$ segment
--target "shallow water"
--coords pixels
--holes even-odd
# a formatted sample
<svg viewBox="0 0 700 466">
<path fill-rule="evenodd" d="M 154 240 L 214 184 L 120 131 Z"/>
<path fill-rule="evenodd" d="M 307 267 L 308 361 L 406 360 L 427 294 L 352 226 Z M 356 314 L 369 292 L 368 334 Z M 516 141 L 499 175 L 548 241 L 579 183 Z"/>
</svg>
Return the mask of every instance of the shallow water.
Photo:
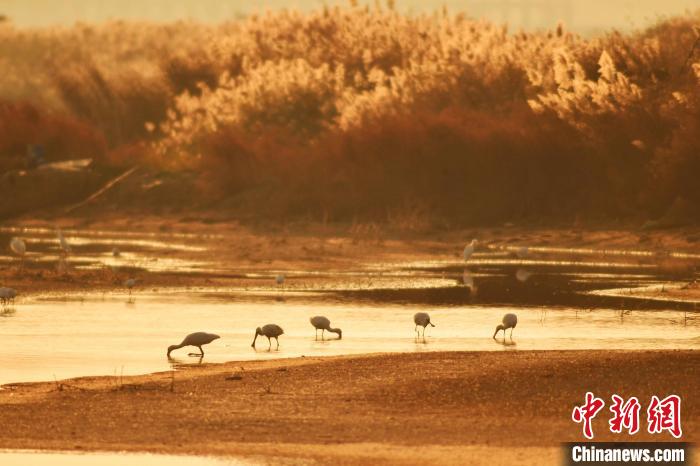
<svg viewBox="0 0 700 466">
<path fill-rule="evenodd" d="M 694 268 L 699 255 L 683 253 L 546 247 L 484 246 L 466 262 L 456 258 L 386 263 L 366 261 L 344 270 L 245 270 L 232 263 L 210 263 L 212 254 L 203 247 L 221 241 L 212 235 L 66 230 L 62 231 L 72 249 L 67 259 L 73 269 L 110 267 L 115 269 L 157 271 L 220 276 L 235 279 L 235 286 L 224 288 L 153 289 L 139 286 L 132 299 L 120 292 L 20 296 L 13 306 L 0 308 L 0 384 L 59 379 L 90 375 L 125 375 L 169 370 L 183 364 L 198 364 L 200 359 L 187 356 L 188 348 L 172 353 L 176 360 L 168 361 L 165 349 L 195 330 L 220 334 L 222 338 L 205 347 L 205 362 L 366 353 L 470 350 L 474 351 L 588 349 L 700 349 L 700 318 L 694 302 L 652 293 L 662 286 L 678 286 L 698 278 Z M 28 252 L 22 267 L 42 269 L 56 265 L 61 255 L 55 229 L 0 227 L 0 245 L 16 235 L 26 239 Z M 257 352 L 250 347 L 255 327 L 274 322 L 285 328 L 280 350 L 268 352 L 266 339 L 259 339 Z M 326 315 L 343 330 L 343 339 L 317 341 L 308 320 L 313 315 Z M 494 329 L 505 312 L 516 312 L 520 318 L 512 340 L 492 339 Z M 415 338 L 412 316 L 416 311 L 429 311 L 437 327 L 428 329 L 426 340 Z M 0 266 L 19 267 L 18 259 L 0 252 Z M 668 270 L 658 260 L 673 257 L 684 262 Z M 273 284 L 278 272 L 288 277 L 283 286 Z M 652 297 L 635 295 L 634 290 L 651 291 Z M 119 247 L 121 256 L 112 256 L 112 247 Z"/>
<path fill-rule="evenodd" d="M 155 272 L 166 271 L 177 271 L 181 273 L 211 272 L 218 270 L 215 264 L 190 257 L 173 257 L 177 254 L 186 253 L 190 255 L 207 251 L 202 243 L 217 237 L 213 235 L 202 235 L 130 232 L 93 230 L 62 230 L 65 239 L 70 246 L 71 250 L 67 257 L 63 258 L 69 266 L 78 269 L 99 269 L 103 267 L 133 269 Z M 63 255 L 57 237 L 57 230 L 41 228 L 0 227 L 0 245 L 7 244 L 11 238 L 17 236 L 24 240 L 27 250 L 23 266 L 29 268 L 41 268 L 57 266 Z M 0 256 L 0 265 L 13 266 L 18 264 L 19 259 L 1 251 Z M 114 248 L 120 251 L 118 257 L 113 255 Z"/>
<path fill-rule="evenodd" d="M 205 362 L 351 354 L 381 352 L 543 350 L 581 349 L 700 349 L 700 327 L 695 320 L 686 321 L 687 314 L 681 311 L 633 311 L 625 313 L 609 309 L 579 310 L 568 308 L 539 309 L 502 306 L 460 306 L 372 305 L 320 302 L 312 296 L 291 298 L 292 292 L 277 292 L 272 296 L 257 299 L 210 290 L 197 292 L 175 291 L 136 295 L 131 303 L 125 294 L 84 295 L 80 300 L 48 297 L 27 299 L 0 318 L 0 337 L 4 351 L 0 358 L 0 384 L 30 381 L 42 381 L 88 375 L 126 375 L 169 370 L 179 364 L 197 364 L 200 358 L 187 356 L 194 348 L 184 348 L 173 353 L 173 361 L 166 359 L 166 348 L 194 330 L 218 333 L 222 338 L 205 347 Z M 275 322 L 284 328 L 279 351 L 268 352 L 268 340 L 258 338 L 256 351 L 250 347 L 255 327 Z M 326 315 L 333 325 L 343 328 L 343 340 L 335 340 L 335 334 L 326 333 L 327 341 L 315 340 L 313 327 L 307 321 L 313 315 Z M 519 322 L 512 339 L 492 339 L 493 330 L 505 312 L 518 312 Z M 429 310 L 436 327 L 427 329 L 425 341 L 415 338 L 412 315 L 419 310 Z"/>
<path fill-rule="evenodd" d="M 0 463 L 4 466 L 24 466 L 29 465 L 38 466 L 120 466 L 127 463 L 133 466 L 159 466 L 163 465 L 174 466 L 240 466 L 262 464 L 251 460 L 243 460 L 228 458 L 219 458 L 198 456 L 139 454 L 121 452 L 117 453 L 87 453 L 65 452 L 50 452 L 19 450 L 0 450 Z"/>
</svg>

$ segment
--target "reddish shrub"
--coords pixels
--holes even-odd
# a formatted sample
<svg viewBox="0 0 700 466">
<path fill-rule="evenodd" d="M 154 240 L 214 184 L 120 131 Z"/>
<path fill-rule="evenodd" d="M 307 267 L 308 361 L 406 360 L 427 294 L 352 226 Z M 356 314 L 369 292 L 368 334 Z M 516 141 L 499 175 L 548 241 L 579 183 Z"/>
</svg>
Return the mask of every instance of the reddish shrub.
<svg viewBox="0 0 700 466">
<path fill-rule="evenodd" d="M 43 112 L 33 105 L 21 102 L 0 102 L 0 171 L 16 168 L 23 168 L 25 164 L 28 145 L 43 145 L 46 161 L 53 161 L 77 158 L 90 158 L 99 159 L 104 156 L 106 145 L 104 139 L 99 131 L 85 123 L 72 117 L 51 112 Z"/>
</svg>

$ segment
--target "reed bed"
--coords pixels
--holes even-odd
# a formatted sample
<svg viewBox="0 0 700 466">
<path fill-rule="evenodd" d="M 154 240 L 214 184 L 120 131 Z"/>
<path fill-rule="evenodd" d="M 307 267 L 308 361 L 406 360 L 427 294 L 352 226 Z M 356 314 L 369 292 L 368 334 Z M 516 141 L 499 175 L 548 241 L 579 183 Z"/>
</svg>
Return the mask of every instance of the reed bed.
<svg viewBox="0 0 700 466">
<path fill-rule="evenodd" d="M 389 7 L 352 5 L 309 12 L 276 11 L 214 26 L 185 22 L 162 24 L 116 22 L 51 29 L 18 29 L 9 22 L 0 23 L 0 94 L 0 170 L 21 165 L 26 144 L 44 144 L 49 160 L 89 155 L 109 165 L 147 164 L 162 170 L 186 170 L 198 178 L 203 195 L 237 209 L 283 218 L 300 217 L 339 221 L 352 219 L 453 225 L 541 219 L 571 221 L 663 218 L 671 211 L 688 221 L 700 221 L 700 82 L 700 13 L 667 19 L 644 30 L 582 38 L 559 26 L 549 31 L 527 33 L 442 10 L 427 15 L 408 15 Z"/>
</svg>

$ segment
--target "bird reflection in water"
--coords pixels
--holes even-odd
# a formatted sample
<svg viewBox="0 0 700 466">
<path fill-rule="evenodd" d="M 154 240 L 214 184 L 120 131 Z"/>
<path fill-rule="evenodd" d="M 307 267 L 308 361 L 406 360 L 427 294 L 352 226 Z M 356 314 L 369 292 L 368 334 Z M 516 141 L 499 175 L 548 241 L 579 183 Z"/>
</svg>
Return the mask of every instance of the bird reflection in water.
<svg viewBox="0 0 700 466">
<path fill-rule="evenodd" d="M 184 368 L 188 366 L 197 365 L 202 364 L 204 355 L 199 355 L 187 360 L 178 358 L 168 357 L 168 363 L 170 364 L 171 368 L 175 370 Z"/>
<path fill-rule="evenodd" d="M 504 349 L 516 349 L 517 345 L 517 343 L 511 339 L 507 339 L 504 337 L 503 339 L 499 339 L 495 338 L 493 339 L 495 343 L 499 345 L 504 347 Z"/>
</svg>

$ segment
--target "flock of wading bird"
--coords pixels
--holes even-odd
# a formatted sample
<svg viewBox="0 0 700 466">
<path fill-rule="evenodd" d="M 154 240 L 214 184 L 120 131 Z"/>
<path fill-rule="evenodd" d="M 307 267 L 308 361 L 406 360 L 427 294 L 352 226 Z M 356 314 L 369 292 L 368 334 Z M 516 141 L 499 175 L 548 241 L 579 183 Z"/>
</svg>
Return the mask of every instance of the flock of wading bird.
<svg viewBox="0 0 700 466">
<path fill-rule="evenodd" d="M 171 352 L 178 349 L 188 346 L 197 347 L 201 353 L 190 353 L 190 356 L 204 357 L 203 346 L 212 342 L 220 338 L 220 336 L 215 334 L 204 332 L 195 332 L 186 336 L 180 344 L 169 346 L 167 350 L 167 357 L 170 358 Z M 268 351 L 271 351 L 271 342 L 274 337 L 276 344 L 276 350 L 280 349 L 278 337 L 284 334 L 283 328 L 276 324 L 268 324 L 261 327 L 256 327 L 255 334 L 251 347 L 255 348 L 255 346 L 258 336 L 265 336 L 268 340 Z M 321 338 L 323 339 L 326 331 L 338 334 L 338 339 L 342 339 L 342 330 L 339 328 L 332 328 L 330 321 L 326 316 L 314 316 L 309 319 L 311 324 L 316 329 L 316 338 L 318 338 L 318 330 L 322 330 L 322 334 Z M 513 330 L 517 324 L 517 315 L 512 313 L 506 313 L 502 319 L 502 323 L 497 326 L 493 336 L 494 340 L 499 332 L 502 331 L 504 340 L 506 336 L 506 330 L 511 329 L 510 338 L 512 339 Z M 425 329 L 429 326 L 436 327 L 431 321 L 430 315 L 425 312 L 419 312 L 414 315 L 416 338 L 420 338 L 421 334 L 419 327 L 423 327 L 422 336 L 425 340 Z"/>
<path fill-rule="evenodd" d="M 201 347 L 220 338 L 220 335 L 204 332 L 195 332 L 186 336 L 180 344 L 168 346 L 166 357 L 170 358 L 171 352 L 187 346 L 197 347 L 201 353 L 190 353 L 190 356 L 204 357 L 204 351 Z M 274 337 L 277 351 L 279 347 L 279 337 L 284 334 L 284 330 L 278 324 L 268 324 L 256 328 L 254 337 L 251 347 L 255 348 L 258 336 L 265 336 L 268 340 L 268 351 L 271 351 L 271 342 Z M 315 330 L 317 340 L 319 330 L 323 331 L 320 338 L 324 339 L 325 331 L 337 334 L 338 339 L 342 339 L 342 330 L 338 328 L 333 328 L 329 319 L 324 316 L 315 316 L 308 319 Z M 415 327 L 416 339 L 422 337 L 425 341 L 425 331 L 428 326 L 436 327 L 427 312 L 416 312 L 413 317 Z M 503 330 L 503 338 L 506 339 L 506 330 L 510 329 L 510 340 L 518 321 L 517 314 L 508 313 L 503 316 L 502 321 L 496 328 L 492 338 L 496 338 L 499 332 Z M 463 250 L 463 256 L 465 261 L 469 259 L 476 249 L 477 240 L 473 239 Z M 284 284 L 285 276 L 281 274 L 276 276 L 275 280 L 278 285 Z M 422 334 L 419 328 L 422 327 Z"/>
<path fill-rule="evenodd" d="M 173 351 L 188 346 L 197 347 L 201 353 L 190 353 L 190 356 L 204 357 L 204 352 L 202 347 L 220 338 L 220 336 L 212 333 L 202 332 L 197 332 L 187 335 L 179 344 L 168 346 L 167 355 L 168 359 Z M 251 347 L 255 348 L 258 336 L 265 336 L 268 340 L 268 351 L 271 351 L 271 342 L 274 337 L 277 351 L 279 347 L 279 337 L 284 334 L 284 330 L 278 324 L 267 324 L 256 328 L 254 338 Z M 342 339 L 342 330 L 338 328 L 333 328 L 329 319 L 324 316 L 314 316 L 309 319 L 316 332 L 316 339 L 318 339 L 318 330 L 323 331 L 321 336 L 323 340 L 326 331 L 337 334 L 338 339 Z M 427 312 L 417 312 L 413 317 L 415 325 L 414 329 L 417 339 L 421 337 L 425 340 L 425 329 L 429 326 L 436 327 Z M 508 313 L 502 317 L 502 323 L 497 326 L 493 336 L 494 340 L 499 332 L 503 330 L 503 338 L 506 339 L 506 330 L 510 329 L 510 339 L 518 321 L 516 314 Z M 12 238 L 10 242 L 10 248 L 12 252 L 23 259 L 27 249 L 23 240 L 19 238 Z M 3 305 L 15 299 L 17 293 L 13 288 L 0 287 L 0 301 Z M 57 230 L 57 237 L 60 248 L 65 256 L 72 251 L 70 246 L 60 230 Z M 477 247 L 477 240 L 473 239 L 463 250 L 463 257 L 465 261 L 471 257 Z M 124 284 L 130 295 L 136 283 L 136 279 L 128 279 Z M 282 273 L 275 277 L 276 284 L 280 285 L 284 283 L 285 277 Z M 120 251 L 116 248 L 111 252 L 115 257 L 119 257 Z M 419 327 L 423 329 L 421 334 Z"/>
</svg>

